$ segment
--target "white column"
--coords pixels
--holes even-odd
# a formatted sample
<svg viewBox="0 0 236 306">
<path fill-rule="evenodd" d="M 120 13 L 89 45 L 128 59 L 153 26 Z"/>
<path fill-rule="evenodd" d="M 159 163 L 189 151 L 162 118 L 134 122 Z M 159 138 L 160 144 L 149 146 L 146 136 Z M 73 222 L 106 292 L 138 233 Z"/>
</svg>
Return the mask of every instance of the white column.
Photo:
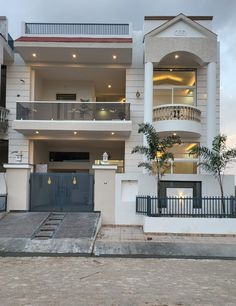
<svg viewBox="0 0 236 306">
<path fill-rule="evenodd" d="M 145 63 L 145 74 L 144 93 L 144 123 L 152 123 L 153 113 L 153 66 L 152 62 L 147 62 L 149 63 Z"/>
<path fill-rule="evenodd" d="M 208 148 L 211 148 L 213 139 L 216 135 L 216 63 L 212 62 L 208 64 L 207 71 L 207 98 L 208 96 L 207 103 L 207 144 Z"/>
</svg>

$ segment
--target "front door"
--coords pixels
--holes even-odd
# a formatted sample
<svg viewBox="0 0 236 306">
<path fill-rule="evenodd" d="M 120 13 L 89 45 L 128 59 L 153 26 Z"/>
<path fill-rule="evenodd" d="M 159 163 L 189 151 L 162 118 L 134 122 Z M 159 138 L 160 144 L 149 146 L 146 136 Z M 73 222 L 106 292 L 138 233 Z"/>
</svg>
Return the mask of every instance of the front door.
<svg viewBox="0 0 236 306">
<path fill-rule="evenodd" d="M 90 174 L 86 173 L 32 173 L 30 179 L 30 211 L 50 211 L 73 212 L 77 212 L 84 211 L 88 212 L 93 211 L 94 203 L 94 176 Z"/>
</svg>

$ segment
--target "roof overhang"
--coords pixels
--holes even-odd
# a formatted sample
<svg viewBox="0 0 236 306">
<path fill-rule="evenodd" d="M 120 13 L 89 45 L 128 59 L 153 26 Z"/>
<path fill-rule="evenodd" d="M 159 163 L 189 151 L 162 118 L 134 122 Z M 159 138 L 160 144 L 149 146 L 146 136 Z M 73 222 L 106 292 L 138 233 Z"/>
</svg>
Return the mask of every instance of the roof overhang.
<svg viewBox="0 0 236 306">
<path fill-rule="evenodd" d="M 76 63 L 81 64 L 131 64 L 132 60 L 132 38 L 110 37 L 47 37 L 49 36 L 41 37 L 24 36 L 19 38 L 15 41 L 15 49 L 23 58 L 25 62 L 29 63 L 30 62 L 65 63 L 72 64 Z M 35 52 L 36 57 L 31 56 Z M 75 53 L 76 58 L 71 57 Z M 113 55 L 117 55 L 114 61 Z"/>
</svg>

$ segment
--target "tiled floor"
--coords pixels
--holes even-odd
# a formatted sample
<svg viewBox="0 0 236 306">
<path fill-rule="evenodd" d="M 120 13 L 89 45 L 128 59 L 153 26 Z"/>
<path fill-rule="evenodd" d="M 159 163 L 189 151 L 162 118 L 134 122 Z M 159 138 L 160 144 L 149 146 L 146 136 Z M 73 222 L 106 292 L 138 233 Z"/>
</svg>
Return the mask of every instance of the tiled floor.
<svg viewBox="0 0 236 306">
<path fill-rule="evenodd" d="M 171 234 L 167 235 L 155 234 L 144 234 L 141 226 L 103 226 L 100 231 L 97 238 L 98 240 L 115 242 L 116 241 L 141 241 L 139 242 L 145 241 L 178 243 L 201 243 L 232 244 L 236 244 L 236 236 L 213 236 L 181 235 L 175 235 Z"/>
</svg>

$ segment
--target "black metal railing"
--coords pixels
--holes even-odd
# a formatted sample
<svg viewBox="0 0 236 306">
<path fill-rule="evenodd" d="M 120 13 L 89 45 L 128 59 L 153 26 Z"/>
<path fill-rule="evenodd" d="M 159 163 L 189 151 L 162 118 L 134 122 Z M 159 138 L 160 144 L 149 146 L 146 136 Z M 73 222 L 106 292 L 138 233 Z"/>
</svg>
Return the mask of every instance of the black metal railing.
<svg viewBox="0 0 236 306">
<path fill-rule="evenodd" d="M 38 35 L 116 35 L 121 36 L 130 34 L 130 28 L 129 24 L 113 24 L 91 23 L 25 23 L 25 34 Z"/>
<path fill-rule="evenodd" d="M 9 110 L 3 107 L 0 107 L 0 133 L 6 133 L 8 126 L 8 121 L 7 117 L 9 113 Z"/>
<path fill-rule="evenodd" d="M 130 105 L 129 103 L 91 102 L 59 102 L 61 103 L 53 102 L 17 102 L 16 107 L 16 119 L 19 120 L 106 120 L 130 120 Z"/>
<path fill-rule="evenodd" d="M 236 218 L 236 197 L 203 197 L 199 198 L 189 197 L 166 197 L 162 198 L 147 196 L 136 196 L 136 212 L 140 214 L 146 215 L 152 217 L 189 217 L 212 218 Z"/>
<path fill-rule="evenodd" d="M 7 199 L 7 195 L 0 195 L 0 212 L 6 211 Z"/>
<path fill-rule="evenodd" d="M 8 44 L 13 51 L 14 49 L 14 39 L 12 38 L 10 34 L 8 34 Z"/>
</svg>

